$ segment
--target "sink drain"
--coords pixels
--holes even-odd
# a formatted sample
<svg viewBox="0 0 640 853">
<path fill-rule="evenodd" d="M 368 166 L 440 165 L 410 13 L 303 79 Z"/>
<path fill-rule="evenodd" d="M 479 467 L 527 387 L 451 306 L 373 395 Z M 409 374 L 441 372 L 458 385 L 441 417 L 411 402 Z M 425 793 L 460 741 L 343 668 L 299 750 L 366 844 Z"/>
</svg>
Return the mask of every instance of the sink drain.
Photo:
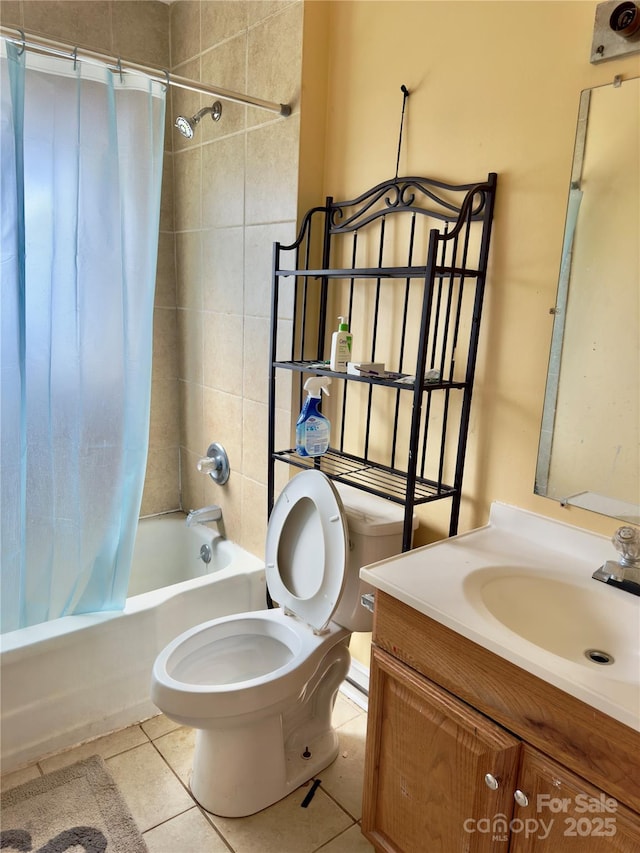
<svg viewBox="0 0 640 853">
<path fill-rule="evenodd" d="M 587 658 L 593 662 L 600 665 L 609 665 L 614 663 L 614 657 L 608 653 L 597 649 L 587 649 L 584 653 Z"/>
</svg>

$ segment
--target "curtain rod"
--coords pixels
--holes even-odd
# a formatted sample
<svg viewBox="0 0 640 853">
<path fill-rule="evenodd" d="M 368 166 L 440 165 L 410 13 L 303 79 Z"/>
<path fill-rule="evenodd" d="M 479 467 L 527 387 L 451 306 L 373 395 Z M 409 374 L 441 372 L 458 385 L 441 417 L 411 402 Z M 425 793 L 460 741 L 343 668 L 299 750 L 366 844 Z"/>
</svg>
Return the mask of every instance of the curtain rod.
<svg viewBox="0 0 640 853">
<path fill-rule="evenodd" d="M 54 55 L 73 60 L 78 59 L 98 64 L 104 64 L 111 71 L 124 73 L 132 71 L 142 73 L 156 81 L 180 88 L 212 96 L 236 103 L 244 104 L 277 113 L 285 118 L 291 114 L 291 107 L 287 104 L 282 104 L 261 99 L 245 94 L 198 82 L 172 74 L 168 71 L 156 69 L 129 61 L 124 61 L 119 58 L 115 59 L 108 55 L 82 48 L 72 48 L 66 44 L 43 38 L 30 36 L 26 37 L 23 31 L 15 27 L 11 28 L 0 26 L 0 35 L 17 46 Z"/>
</svg>

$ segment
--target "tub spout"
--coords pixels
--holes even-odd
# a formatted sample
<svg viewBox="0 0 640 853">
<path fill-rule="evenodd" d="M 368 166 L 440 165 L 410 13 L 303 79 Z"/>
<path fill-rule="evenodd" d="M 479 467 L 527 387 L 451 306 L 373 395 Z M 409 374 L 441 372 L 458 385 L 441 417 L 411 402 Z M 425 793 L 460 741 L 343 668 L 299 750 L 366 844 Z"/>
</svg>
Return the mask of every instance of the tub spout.
<svg viewBox="0 0 640 853">
<path fill-rule="evenodd" d="M 191 510 L 187 516 L 185 524 L 189 527 L 197 523 L 203 524 L 213 522 L 217 523 L 218 531 L 221 537 L 225 538 L 224 523 L 223 516 L 221 507 L 217 505 L 213 505 L 195 510 Z"/>
</svg>

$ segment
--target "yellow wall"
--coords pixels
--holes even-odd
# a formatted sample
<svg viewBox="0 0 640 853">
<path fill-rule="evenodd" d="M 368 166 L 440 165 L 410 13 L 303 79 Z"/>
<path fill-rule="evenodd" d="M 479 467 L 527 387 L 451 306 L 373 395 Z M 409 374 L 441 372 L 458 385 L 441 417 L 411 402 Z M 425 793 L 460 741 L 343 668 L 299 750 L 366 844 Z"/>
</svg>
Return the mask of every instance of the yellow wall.
<svg viewBox="0 0 640 853">
<path fill-rule="evenodd" d="M 611 533 L 618 522 L 532 494 L 552 324 L 566 206 L 580 90 L 612 81 L 615 73 L 630 77 L 640 74 L 638 56 L 591 66 L 589 59 L 596 2 L 397 2 L 393 0 L 310 2 L 314 17 L 324 12 L 328 21 L 327 111 L 323 194 L 348 198 L 394 174 L 402 102 L 401 83 L 411 91 L 407 106 L 400 174 L 424 175 L 462 183 L 482 179 L 492 170 L 500 175 L 465 477 L 460 531 L 486 523 L 490 502 L 499 500 L 599 532 Z M 421 507 L 419 543 L 445 534 L 444 507 Z"/>
</svg>

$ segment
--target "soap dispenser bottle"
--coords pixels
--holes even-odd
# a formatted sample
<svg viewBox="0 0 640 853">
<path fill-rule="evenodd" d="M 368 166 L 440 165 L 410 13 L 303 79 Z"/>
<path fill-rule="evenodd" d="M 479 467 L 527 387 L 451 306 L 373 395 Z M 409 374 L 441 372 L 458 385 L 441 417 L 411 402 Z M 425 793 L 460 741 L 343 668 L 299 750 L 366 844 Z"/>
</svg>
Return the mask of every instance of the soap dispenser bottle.
<svg viewBox="0 0 640 853">
<path fill-rule="evenodd" d="M 330 422 L 318 409 L 322 393 L 329 395 L 327 386 L 331 383 L 331 379 L 327 377 L 311 377 L 305 383 L 304 387 L 308 394 L 296 424 L 296 452 L 302 457 L 315 457 L 324 454 L 329 447 L 330 429 Z"/>
<path fill-rule="evenodd" d="M 349 327 L 344 317 L 340 316 L 338 330 L 332 334 L 332 339 L 330 361 L 330 369 L 336 372 L 347 372 L 347 362 L 351 360 L 352 342 L 352 336 L 349 331 Z"/>
</svg>

